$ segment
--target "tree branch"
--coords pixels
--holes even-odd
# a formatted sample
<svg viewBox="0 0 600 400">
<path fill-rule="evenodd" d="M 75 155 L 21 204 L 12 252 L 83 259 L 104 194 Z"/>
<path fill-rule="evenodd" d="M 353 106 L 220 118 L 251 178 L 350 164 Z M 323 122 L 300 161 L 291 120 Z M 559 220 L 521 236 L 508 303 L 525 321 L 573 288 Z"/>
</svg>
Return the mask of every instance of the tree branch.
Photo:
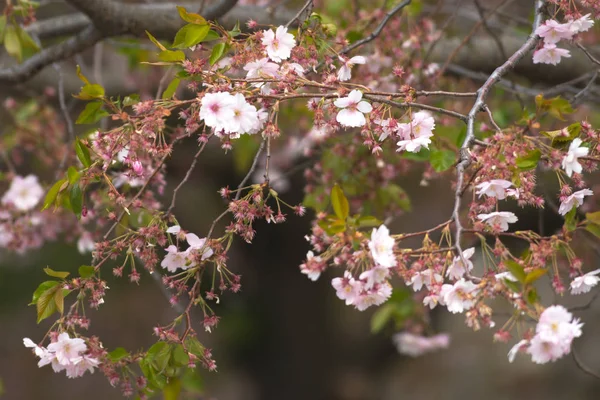
<svg viewBox="0 0 600 400">
<path fill-rule="evenodd" d="M 103 34 L 94 27 L 90 26 L 75 36 L 65 41 L 45 49 L 34 55 L 21 64 L 6 69 L 0 70 L 0 83 L 7 84 L 15 84 L 20 83 L 30 78 L 43 68 L 55 62 L 63 60 L 76 54 L 92 46 L 103 38 Z"/>
</svg>

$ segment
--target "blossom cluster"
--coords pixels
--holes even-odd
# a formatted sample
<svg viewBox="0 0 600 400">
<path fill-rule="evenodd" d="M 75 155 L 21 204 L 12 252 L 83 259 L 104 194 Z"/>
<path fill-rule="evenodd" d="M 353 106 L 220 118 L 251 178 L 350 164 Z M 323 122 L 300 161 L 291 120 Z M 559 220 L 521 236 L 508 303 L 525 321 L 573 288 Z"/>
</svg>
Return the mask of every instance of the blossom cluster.
<svg viewBox="0 0 600 400">
<path fill-rule="evenodd" d="M 41 367 L 50 364 L 55 372 L 60 372 L 64 370 L 68 378 L 76 378 L 81 376 L 87 371 L 93 373 L 95 368 L 100 364 L 99 360 L 91 356 L 88 352 L 88 348 L 83 339 L 79 338 L 71 338 L 68 333 L 64 332 L 58 335 L 55 341 L 51 342 L 46 348 L 36 345 L 30 338 L 24 338 L 23 342 L 26 347 L 34 349 L 35 353 L 40 359 L 37 366 Z"/>
<path fill-rule="evenodd" d="M 543 47 L 535 51 L 533 57 L 533 62 L 546 64 L 557 65 L 563 57 L 567 58 L 571 57 L 569 50 L 557 47 L 557 43 L 563 40 L 571 40 L 576 35 L 587 30 L 593 26 L 594 21 L 590 20 L 590 14 L 587 14 L 577 19 L 574 19 L 562 24 L 553 19 L 547 20 L 535 30 L 535 34 L 543 39 Z"/>
<path fill-rule="evenodd" d="M 450 336 L 447 334 L 439 334 L 427 337 L 407 332 L 399 332 L 392 337 L 392 339 L 397 348 L 398 352 L 413 357 L 417 357 L 427 353 L 434 352 L 448 347 L 450 343 Z"/>
<path fill-rule="evenodd" d="M 524 339 L 515 345 L 510 351 L 508 355 L 510 361 L 512 362 L 519 351 L 525 351 L 531 355 L 532 361 L 538 364 L 543 364 L 554 361 L 571 352 L 571 344 L 574 338 L 581 336 L 583 324 L 562 306 L 550 306 L 544 310 L 541 314 L 535 330 L 535 334 L 531 340 Z"/>
</svg>

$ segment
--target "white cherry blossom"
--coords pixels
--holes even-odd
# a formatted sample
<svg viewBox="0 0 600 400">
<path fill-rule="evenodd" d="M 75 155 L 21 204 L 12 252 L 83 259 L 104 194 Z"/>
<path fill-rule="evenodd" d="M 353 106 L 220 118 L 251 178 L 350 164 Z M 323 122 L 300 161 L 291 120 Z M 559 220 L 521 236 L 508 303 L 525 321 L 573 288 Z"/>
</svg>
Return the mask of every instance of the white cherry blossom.
<svg viewBox="0 0 600 400">
<path fill-rule="evenodd" d="M 205 94 L 201 101 L 201 105 L 199 115 L 206 125 L 213 128 L 217 131 L 220 131 L 227 128 L 227 124 L 234 116 L 234 111 L 232 107 L 233 103 L 233 96 L 228 92 L 218 92 L 214 93 L 209 93 Z"/>
<path fill-rule="evenodd" d="M 600 281 L 600 277 L 596 276 L 600 273 L 600 269 L 596 269 L 581 276 L 574 278 L 570 285 L 571 289 L 571 294 L 574 295 L 590 292 L 591 288 L 597 285 Z"/>
<path fill-rule="evenodd" d="M 475 248 L 473 247 L 463 251 L 462 254 L 463 257 L 457 256 L 454 258 L 452 263 L 446 272 L 446 276 L 447 276 L 454 280 L 457 280 L 463 277 L 465 273 L 473 269 L 473 264 L 469 259 L 475 254 Z M 466 262 L 466 267 L 464 263 L 463 258 Z"/>
<path fill-rule="evenodd" d="M 497 229 L 500 231 L 505 231 L 509 228 L 508 224 L 517 222 L 519 220 L 514 213 L 510 212 L 494 212 L 487 214 L 480 214 L 476 217 L 495 229 Z"/>
<path fill-rule="evenodd" d="M 533 64 L 541 63 L 546 64 L 556 65 L 561 62 L 562 57 L 569 58 L 571 57 L 569 50 L 565 49 L 559 48 L 553 43 L 546 43 L 543 47 L 535 51 L 533 57 Z"/>
<path fill-rule="evenodd" d="M 540 25 L 535 31 L 537 35 L 544 39 L 544 44 L 554 44 L 564 39 L 569 41 L 572 37 L 573 33 L 572 29 L 568 23 L 564 24 L 559 23 L 555 20 L 549 19 L 551 20 L 546 20 L 544 24 Z"/>
<path fill-rule="evenodd" d="M 483 182 L 477 185 L 476 188 L 479 189 L 476 193 L 481 197 L 485 195 L 489 197 L 494 197 L 500 200 L 506 199 L 507 193 L 506 189 L 510 188 L 513 184 L 509 181 L 501 179 L 494 179 L 489 181 Z"/>
<path fill-rule="evenodd" d="M 354 65 L 359 64 L 366 64 L 366 58 L 362 56 L 355 56 L 347 60 L 346 58 L 339 57 L 343 64 L 338 71 L 337 75 L 338 81 L 346 81 L 351 79 L 351 70 Z"/>
<path fill-rule="evenodd" d="M 395 242 L 393 238 L 389 234 L 389 230 L 385 225 L 381 225 L 378 229 L 374 228 L 371 235 L 371 240 L 367 243 L 374 261 L 381 266 L 388 268 L 396 266 L 397 262 L 393 250 Z"/>
<path fill-rule="evenodd" d="M 350 305 L 354 303 L 359 294 L 362 290 L 362 283 L 354 279 L 352 275 L 349 271 L 345 271 L 343 278 L 339 277 L 332 279 L 332 285 L 336 291 L 336 294 L 338 298 L 345 301 L 346 305 Z"/>
<path fill-rule="evenodd" d="M 580 138 L 575 138 L 571 143 L 569 147 L 568 151 L 562 161 L 562 168 L 566 171 L 567 176 L 571 177 L 573 172 L 578 173 L 582 173 L 582 165 L 578 162 L 578 158 L 587 156 L 589 152 L 589 148 L 582 146 L 581 147 L 582 141 Z"/>
<path fill-rule="evenodd" d="M 590 29 L 594 25 L 594 21 L 589 19 L 591 14 L 586 14 L 578 19 L 570 21 L 567 24 L 572 34 L 577 34 L 581 32 L 584 32 Z"/>
<path fill-rule="evenodd" d="M 287 28 L 283 26 L 279 26 L 275 32 L 268 30 L 263 31 L 262 43 L 265 47 L 269 58 L 275 62 L 280 62 L 290 57 L 291 51 L 296 46 L 294 35 L 287 33 Z"/>
<path fill-rule="evenodd" d="M 582 205 L 584 201 L 584 197 L 593 195 L 593 192 L 589 189 L 583 189 L 573 193 L 561 202 L 558 213 L 564 216 L 573 208 L 576 208 Z"/>
<path fill-rule="evenodd" d="M 340 98 L 334 101 L 334 105 L 339 108 L 343 108 L 337 114 L 336 119 L 342 126 L 351 127 L 359 127 L 365 125 L 366 121 L 364 114 L 372 112 L 372 106 L 367 102 L 362 100 L 363 93 L 358 90 L 352 90 L 347 97 Z"/>
<path fill-rule="evenodd" d="M 461 279 L 453 285 L 447 284 L 443 284 L 440 294 L 441 300 L 443 300 L 442 304 L 446 306 L 451 313 L 460 313 L 471 308 L 475 305 L 475 298 L 479 291 L 475 283 Z"/>
<path fill-rule="evenodd" d="M 416 357 L 424 354 L 442 349 L 448 348 L 450 340 L 449 334 L 440 334 L 429 337 L 414 334 L 407 332 L 401 332 L 394 335 L 392 339 L 399 353 L 407 355 L 412 357 Z"/>
</svg>

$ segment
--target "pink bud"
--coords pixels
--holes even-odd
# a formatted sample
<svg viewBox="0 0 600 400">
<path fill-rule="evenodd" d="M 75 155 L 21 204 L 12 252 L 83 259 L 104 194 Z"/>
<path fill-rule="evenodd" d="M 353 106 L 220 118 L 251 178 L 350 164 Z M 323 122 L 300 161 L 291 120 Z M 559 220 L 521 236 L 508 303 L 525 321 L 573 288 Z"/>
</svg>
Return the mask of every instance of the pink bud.
<svg viewBox="0 0 600 400">
<path fill-rule="evenodd" d="M 139 161 L 134 161 L 132 164 L 132 168 L 135 174 L 139 176 L 143 175 L 144 169 L 142 163 Z"/>
</svg>

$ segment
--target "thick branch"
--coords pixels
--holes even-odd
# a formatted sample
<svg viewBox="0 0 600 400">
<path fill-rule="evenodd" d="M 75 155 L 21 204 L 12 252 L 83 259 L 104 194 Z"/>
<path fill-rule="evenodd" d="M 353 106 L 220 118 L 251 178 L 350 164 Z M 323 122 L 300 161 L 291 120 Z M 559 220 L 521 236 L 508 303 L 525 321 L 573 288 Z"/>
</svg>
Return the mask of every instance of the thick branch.
<svg viewBox="0 0 600 400">
<path fill-rule="evenodd" d="M 0 83 L 11 84 L 20 83 L 30 78 L 43 68 L 55 62 L 63 60 L 76 54 L 92 46 L 103 38 L 102 34 L 92 26 L 90 26 L 75 36 L 65 41 L 51 47 L 44 49 L 27 60 L 23 63 L 6 69 L 0 70 Z"/>
</svg>

